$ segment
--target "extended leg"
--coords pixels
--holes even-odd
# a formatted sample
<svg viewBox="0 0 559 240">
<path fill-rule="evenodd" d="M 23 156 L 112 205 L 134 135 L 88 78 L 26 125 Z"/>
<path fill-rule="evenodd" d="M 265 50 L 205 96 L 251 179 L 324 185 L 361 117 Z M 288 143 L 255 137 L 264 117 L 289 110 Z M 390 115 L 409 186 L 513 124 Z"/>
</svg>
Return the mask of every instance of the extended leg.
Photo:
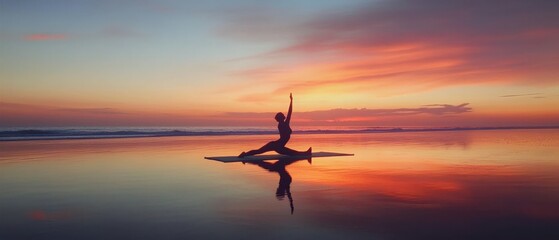
<svg viewBox="0 0 559 240">
<path fill-rule="evenodd" d="M 247 152 L 244 152 L 239 155 L 239 157 L 249 156 L 263 153 L 269 151 L 273 151 L 275 147 L 275 143 L 273 142 L 269 142 L 260 148 L 255 150 L 251 150 Z"/>
<path fill-rule="evenodd" d="M 297 151 L 284 146 L 274 149 L 274 150 L 280 154 L 292 156 L 299 156 L 304 155 L 302 156 L 307 156 L 312 154 L 312 148 L 310 148 L 306 151 L 302 152 L 303 151 Z"/>
</svg>

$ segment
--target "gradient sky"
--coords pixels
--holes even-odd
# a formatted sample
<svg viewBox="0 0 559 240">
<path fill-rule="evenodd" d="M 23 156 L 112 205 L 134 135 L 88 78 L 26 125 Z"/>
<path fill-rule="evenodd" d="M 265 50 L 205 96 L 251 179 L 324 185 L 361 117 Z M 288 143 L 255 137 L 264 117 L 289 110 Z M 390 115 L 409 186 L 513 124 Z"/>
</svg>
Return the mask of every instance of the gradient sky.
<svg viewBox="0 0 559 240">
<path fill-rule="evenodd" d="M 463 127 L 499 126 L 559 126 L 559 1 L 471 1 L 416 0 L 370 1 L 361 0 L 269 1 L 244 0 L 240 1 L 70 0 L 0 0 L 0 127 L 59 126 L 274 126 L 273 113 L 287 110 L 290 91 L 294 94 L 295 125 Z"/>
</svg>

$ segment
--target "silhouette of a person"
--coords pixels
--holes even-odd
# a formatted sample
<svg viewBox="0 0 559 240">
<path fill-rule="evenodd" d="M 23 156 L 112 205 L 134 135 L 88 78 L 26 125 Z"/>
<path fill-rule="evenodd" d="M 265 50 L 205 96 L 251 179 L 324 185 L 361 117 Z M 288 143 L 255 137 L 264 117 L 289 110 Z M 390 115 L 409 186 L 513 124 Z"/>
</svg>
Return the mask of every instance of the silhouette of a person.
<svg viewBox="0 0 559 240">
<path fill-rule="evenodd" d="M 254 155 L 259 154 L 270 151 L 275 151 L 280 154 L 294 156 L 300 155 L 307 156 L 312 154 L 312 146 L 306 152 L 298 151 L 285 147 L 290 138 L 292 131 L 290 127 L 290 123 L 292 111 L 292 107 L 293 99 L 292 94 L 290 94 L 290 103 L 288 111 L 287 118 L 283 113 L 279 112 L 276 114 L 275 118 L 278 123 L 278 128 L 280 136 L 279 140 L 269 142 L 260 148 L 255 150 L 251 150 L 247 152 L 242 152 L 238 157 L 242 158 L 242 157 Z"/>
<path fill-rule="evenodd" d="M 290 185 L 292 181 L 292 177 L 286 170 L 286 166 L 303 159 L 299 159 L 295 160 L 279 160 L 274 163 L 266 162 L 267 161 L 248 162 L 248 163 L 256 165 L 271 172 L 277 172 L 280 177 L 278 185 L 276 192 L 276 198 L 279 200 L 283 200 L 287 196 L 290 203 L 291 213 L 292 215 L 294 211 L 294 207 L 292 195 L 290 189 Z"/>
</svg>

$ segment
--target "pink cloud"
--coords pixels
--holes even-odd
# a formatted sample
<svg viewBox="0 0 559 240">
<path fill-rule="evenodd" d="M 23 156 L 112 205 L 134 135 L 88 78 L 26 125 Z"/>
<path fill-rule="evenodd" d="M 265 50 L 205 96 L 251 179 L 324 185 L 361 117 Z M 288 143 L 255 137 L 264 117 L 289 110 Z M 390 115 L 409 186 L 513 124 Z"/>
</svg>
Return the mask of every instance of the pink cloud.
<svg viewBox="0 0 559 240">
<path fill-rule="evenodd" d="M 23 38 L 24 40 L 29 41 L 45 41 L 64 40 L 68 38 L 69 37 L 65 34 L 61 34 L 43 33 L 35 33 L 37 34 L 33 34 L 25 35 Z"/>
<path fill-rule="evenodd" d="M 284 17 L 283 21 L 261 21 L 254 23 L 240 19 L 236 22 L 234 17 L 225 28 L 232 32 L 236 29 L 242 29 L 243 37 L 258 40 L 276 36 L 289 39 L 289 43 L 266 54 L 257 56 L 252 67 L 240 72 L 248 79 L 255 77 L 285 82 L 278 87 L 272 86 L 279 93 L 295 89 L 299 92 L 319 90 L 323 87 L 344 91 L 387 92 L 391 94 L 400 94 L 412 91 L 424 91 L 448 86 L 500 84 L 559 85 L 557 78 L 559 59 L 555 57 L 559 52 L 559 18 L 555 10 L 559 4 L 546 1 L 533 1 L 504 5 L 498 2 L 470 1 L 466 4 L 459 4 L 455 2 L 430 0 L 424 1 L 399 0 L 375 2 L 363 5 L 358 8 L 335 12 L 324 12 L 306 19 Z M 275 20 L 279 16 L 267 16 Z"/>
<path fill-rule="evenodd" d="M 105 107 L 58 107 L 24 104 L 0 102 L 0 126 L 4 127 L 47 126 L 272 126 L 276 123 L 273 117 L 276 112 L 235 112 L 207 114 L 168 113 L 149 111 L 138 111 Z M 497 113 L 486 114 L 475 112 L 467 102 L 459 105 L 445 104 L 437 104 L 414 107 L 374 109 L 369 108 L 337 109 L 294 112 L 293 119 L 295 129 L 299 126 L 360 126 L 419 127 L 483 127 L 514 126 L 556 126 L 559 121 L 559 114 L 546 112 L 519 112 L 506 114 L 495 112 Z"/>
</svg>

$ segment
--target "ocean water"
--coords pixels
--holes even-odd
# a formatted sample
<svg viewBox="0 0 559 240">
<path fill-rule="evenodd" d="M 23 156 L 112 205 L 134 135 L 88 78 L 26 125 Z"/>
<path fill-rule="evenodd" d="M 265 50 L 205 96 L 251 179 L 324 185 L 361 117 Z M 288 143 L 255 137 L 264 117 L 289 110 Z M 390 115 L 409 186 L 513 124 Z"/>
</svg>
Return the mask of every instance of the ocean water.
<svg viewBox="0 0 559 240">
<path fill-rule="evenodd" d="M 117 138 L 154 137 L 187 136 L 214 136 L 237 135 L 262 135 L 277 134 L 277 128 L 263 127 L 44 127 L 28 128 L 16 127 L 12 128 L 8 127 L 0 128 L 0 141 L 42 140 L 86 139 Z M 367 133 L 402 132 L 447 131 L 482 130 L 504 130 L 527 129 L 559 129 L 557 126 L 545 127 L 507 127 L 497 128 L 493 127 L 483 128 L 437 128 L 415 127 L 366 127 L 362 126 L 344 127 L 326 126 L 318 127 L 308 126 L 294 129 L 294 134 L 334 134 Z"/>
<path fill-rule="evenodd" d="M 254 238 L 279 239 L 559 239 L 559 130 L 554 129 L 506 130 L 430 131 L 338 132 L 334 134 L 294 134 L 288 146 L 302 151 L 312 146 L 314 151 L 330 151 L 356 154 L 350 157 L 317 158 L 292 162 L 270 161 L 258 164 L 228 163 L 206 160 L 204 156 L 231 155 L 258 147 L 278 136 L 265 133 L 253 134 L 228 134 L 161 137 L 116 138 L 0 141 L 0 239 L 250 239 Z"/>
</svg>

